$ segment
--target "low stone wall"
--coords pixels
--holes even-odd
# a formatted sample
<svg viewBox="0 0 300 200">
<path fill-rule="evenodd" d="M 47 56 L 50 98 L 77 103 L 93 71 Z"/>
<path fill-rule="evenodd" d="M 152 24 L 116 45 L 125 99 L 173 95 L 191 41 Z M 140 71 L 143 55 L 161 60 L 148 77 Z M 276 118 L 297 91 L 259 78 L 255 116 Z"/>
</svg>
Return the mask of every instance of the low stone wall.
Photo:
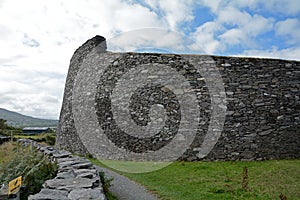
<svg viewBox="0 0 300 200">
<path fill-rule="evenodd" d="M 0 135 L 0 144 L 1 144 L 10 140 L 11 138 L 7 136 Z"/>
<path fill-rule="evenodd" d="M 97 200 L 105 200 L 106 198 L 104 194 L 100 178 L 98 172 L 93 164 L 89 161 L 87 159 L 72 155 L 69 151 L 62 151 L 54 148 L 50 146 L 43 146 L 36 142 L 31 140 L 25 139 L 20 139 L 19 142 L 21 142 L 25 145 L 31 145 L 42 153 L 54 162 L 57 162 L 58 168 L 58 173 L 54 179 L 48 180 L 44 183 L 43 188 L 40 192 L 34 195 L 29 195 L 29 200 L 40 200 L 44 199 L 53 200 L 84 200 L 88 199 Z"/>
</svg>

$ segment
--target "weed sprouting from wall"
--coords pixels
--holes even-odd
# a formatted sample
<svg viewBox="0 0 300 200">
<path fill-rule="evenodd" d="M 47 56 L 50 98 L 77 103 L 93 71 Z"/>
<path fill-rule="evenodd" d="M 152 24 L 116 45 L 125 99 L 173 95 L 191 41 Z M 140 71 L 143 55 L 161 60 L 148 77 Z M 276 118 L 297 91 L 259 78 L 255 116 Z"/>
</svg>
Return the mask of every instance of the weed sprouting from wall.
<svg viewBox="0 0 300 200">
<path fill-rule="evenodd" d="M 243 175 L 242 184 L 242 188 L 245 192 L 246 191 L 249 189 L 248 186 L 248 168 L 246 165 L 243 169 Z"/>
</svg>

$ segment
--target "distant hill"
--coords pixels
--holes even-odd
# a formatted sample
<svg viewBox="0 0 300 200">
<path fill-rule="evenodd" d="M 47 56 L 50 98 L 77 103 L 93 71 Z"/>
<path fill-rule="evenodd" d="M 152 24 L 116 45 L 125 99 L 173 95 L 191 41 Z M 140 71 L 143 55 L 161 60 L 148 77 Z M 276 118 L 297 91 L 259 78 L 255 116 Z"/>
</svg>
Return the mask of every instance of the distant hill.
<svg viewBox="0 0 300 200">
<path fill-rule="evenodd" d="M 15 112 L 0 108 L 0 119 L 4 119 L 8 121 L 6 123 L 11 126 L 18 127 L 26 127 L 30 126 L 39 127 L 57 127 L 58 121 L 59 120 L 53 120 L 36 118 L 20 114 L 20 113 Z"/>
</svg>

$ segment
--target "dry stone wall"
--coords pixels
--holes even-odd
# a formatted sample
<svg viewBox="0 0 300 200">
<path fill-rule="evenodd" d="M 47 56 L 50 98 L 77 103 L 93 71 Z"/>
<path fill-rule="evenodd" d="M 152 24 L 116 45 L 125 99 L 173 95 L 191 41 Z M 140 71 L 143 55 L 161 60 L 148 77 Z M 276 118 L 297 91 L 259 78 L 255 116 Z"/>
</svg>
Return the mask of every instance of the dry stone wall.
<svg viewBox="0 0 300 200">
<path fill-rule="evenodd" d="M 145 160 L 164 160 L 177 158 L 181 160 L 254 160 L 296 158 L 300 158 L 300 62 L 287 60 L 215 56 L 142 53 L 116 53 L 106 52 L 106 45 L 104 37 L 96 36 L 77 49 L 72 58 L 67 78 L 57 137 L 57 145 L 61 148 L 83 154 L 90 153 L 97 157 L 106 159 Z M 153 116 L 159 116 L 154 120 Z"/>
<path fill-rule="evenodd" d="M 50 146 L 42 145 L 32 140 L 28 139 L 18 139 L 19 142 L 26 146 L 31 146 L 35 148 L 46 156 L 50 160 L 57 163 L 58 167 L 58 171 L 56 177 L 53 179 L 47 180 L 43 185 L 43 187 L 39 193 L 31 195 L 27 198 L 30 200 L 41 200 L 45 199 L 54 200 L 60 199 L 61 200 L 82 200 L 80 199 L 107 200 L 103 190 L 101 180 L 98 172 L 94 165 L 87 159 L 72 155 L 70 152 L 56 149 Z"/>
</svg>

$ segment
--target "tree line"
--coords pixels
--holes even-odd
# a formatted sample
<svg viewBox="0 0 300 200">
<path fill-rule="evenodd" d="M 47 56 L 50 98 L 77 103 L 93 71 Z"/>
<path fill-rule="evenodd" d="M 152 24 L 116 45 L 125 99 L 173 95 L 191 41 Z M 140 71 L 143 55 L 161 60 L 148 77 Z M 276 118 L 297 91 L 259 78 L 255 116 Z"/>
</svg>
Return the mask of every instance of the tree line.
<svg viewBox="0 0 300 200">
<path fill-rule="evenodd" d="M 17 128 L 12 126 L 10 126 L 6 124 L 7 120 L 3 119 L 0 119 L 0 134 L 8 134 L 8 131 L 13 131 L 11 132 L 17 133 L 22 132 L 22 129 L 21 128 Z"/>
</svg>

